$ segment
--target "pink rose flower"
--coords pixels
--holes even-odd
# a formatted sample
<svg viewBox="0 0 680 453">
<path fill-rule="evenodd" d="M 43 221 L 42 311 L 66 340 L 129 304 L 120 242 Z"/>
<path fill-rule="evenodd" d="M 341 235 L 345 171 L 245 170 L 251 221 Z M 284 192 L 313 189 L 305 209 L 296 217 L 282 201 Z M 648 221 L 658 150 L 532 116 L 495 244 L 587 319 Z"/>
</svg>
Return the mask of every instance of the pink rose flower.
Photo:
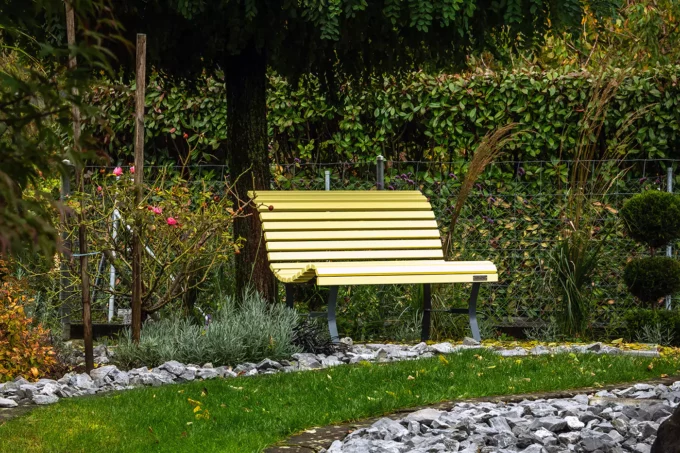
<svg viewBox="0 0 680 453">
<path fill-rule="evenodd" d="M 132 166 L 130 168 L 130 173 L 133 174 L 135 173 L 135 168 L 136 167 Z"/>
<path fill-rule="evenodd" d="M 117 176 L 121 176 L 123 173 L 123 171 L 121 167 L 116 167 L 113 171 L 113 175 Z"/>
<path fill-rule="evenodd" d="M 103 188 L 101 186 L 97 186 L 97 190 L 98 192 L 102 192 Z"/>
<path fill-rule="evenodd" d="M 167 224 L 171 226 L 173 226 L 177 225 L 177 220 L 172 217 L 168 217 L 167 220 Z"/>
<path fill-rule="evenodd" d="M 162 208 L 158 207 L 152 207 L 151 209 L 154 214 L 161 214 L 162 212 Z M 174 220 L 173 218 L 169 218 L 168 220 L 168 224 L 170 224 L 170 219 Z"/>
</svg>

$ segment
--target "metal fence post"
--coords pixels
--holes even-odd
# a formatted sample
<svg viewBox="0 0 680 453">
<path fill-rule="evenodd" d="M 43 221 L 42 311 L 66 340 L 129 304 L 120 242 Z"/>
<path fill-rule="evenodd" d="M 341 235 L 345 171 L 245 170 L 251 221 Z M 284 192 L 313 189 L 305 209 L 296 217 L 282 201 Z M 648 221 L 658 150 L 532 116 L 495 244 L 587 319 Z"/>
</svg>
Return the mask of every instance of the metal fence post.
<svg viewBox="0 0 680 453">
<path fill-rule="evenodd" d="M 673 168 L 668 166 L 667 171 L 667 192 L 673 193 Z M 672 307 L 672 295 L 666 295 L 665 305 L 667 310 L 670 310 Z M 672 257 L 672 245 L 668 244 L 666 249 L 666 253 L 667 257 Z"/>
<path fill-rule="evenodd" d="M 63 254 L 62 252 L 60 267 L 59 310 L 62 326 L 62 337 L 65 341 L 70 339 L 70 294 L 72 290 L 70 286 L 69 275 L 69 267 L 66 261 L 71 258 L 72 244 L 67 228 L 68 224 L 68 215 L 64 206 L 71 193 L 71 175 L 73 166 L 70 160 L 63 160 L 64 166 L 64 170 L 61 175 L 60 202 L 62 203 L 61 224 L 62 231 L 61 236 Z"/>
<path fill-rule="evenodd" d="M 384 158 L 381 154 L 376 157 L 376 186 L 378 190 L 384 190 Z"/>
<path fill-rule="evenodd" d="M 325 170 L 325 189 L 326 191 L 330 191 L 330 170 Z"/>
</svg>

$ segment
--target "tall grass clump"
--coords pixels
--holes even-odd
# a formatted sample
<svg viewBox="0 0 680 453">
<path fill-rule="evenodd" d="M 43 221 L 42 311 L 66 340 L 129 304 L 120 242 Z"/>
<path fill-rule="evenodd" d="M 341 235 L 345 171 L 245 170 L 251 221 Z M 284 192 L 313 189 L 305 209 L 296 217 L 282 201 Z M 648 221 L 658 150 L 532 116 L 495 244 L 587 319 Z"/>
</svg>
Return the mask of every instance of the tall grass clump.
<svg viewBox="0 0 680 453">
<path fill-rule="evenodd" d="M 557 320 L 564 334 L 571 336 L 582 336 L 586 334 L 593 305 L 590 290 L 593 276 L 602 261 L 600 242 L 606 238 L 597 237 L 600 219 L 598 209 L 607 193 L 619 180 L 626 170 L 619 167 L 619 163 L 625 156 L 631 136 L 631 126 L 642 112 L 638 111 L 628 116 L 617 129 L 614 139 L 607 143 L 603 150 L 601 141 L 602 130 L 606 122 L 611 101 L 615 98 L 625 73 L 620 71 L 612 78 L 605 78 L 602 74 L 594 77 L 592 93 L 579 124 L 580 132 L 573 154 L 573 164 L 570 170 L 568 195 L 564 209 L 564 227 L 557 245 L 550 255 L 549 263 L 552 271 L 548 279 L 548 287 L 559 301 Z M 608 168 L 619 168 L 614 177 L 604 177 L 612 173 L 603 170 Z"/>
<path fill-rule="evenodd" d="M 255 290 L 247 289 L 240 300 L 227 296 L 219 304 L 210 323 L 206 325 L 197 324 L 193 320 L 176 316 L 158 321 L 144 323 L 139 344 L 133 344 L 129 330 L 121 335 L 116 352 L 116 361 L 122 366 L 128 367 L 143 366 L 156 366 L 170 360 L 176 360 L 183 363 L 203 364 L 209 362 L 217 366 L 259 361 L 265 358 L 284 359 L 301 350 L 299 346 L 294 345 L 294 327 L 300 322 L 297 313 L 282 304 L 268 304 Z"/>
</svg>

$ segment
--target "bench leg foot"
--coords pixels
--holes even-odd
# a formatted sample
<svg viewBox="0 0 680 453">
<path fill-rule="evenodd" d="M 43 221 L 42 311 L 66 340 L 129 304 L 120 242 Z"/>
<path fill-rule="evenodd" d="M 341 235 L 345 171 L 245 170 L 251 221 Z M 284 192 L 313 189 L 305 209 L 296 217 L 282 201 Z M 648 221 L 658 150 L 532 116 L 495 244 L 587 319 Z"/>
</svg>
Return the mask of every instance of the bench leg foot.
<svg viewBox="0 0 680 453">
<path fill-rule="evenodd" d="M 470 326 L 473 338 L 477 341 L 481 341 L 481 338 L 477 320 L 477 314 L 476 307 L 477 301 L 480 285 L 479 283 L 473 283 L 472 288 L 471 296 L 470 297 L 468 311 L 469 309 L 469 318 Z"/>
<path fill-rule="evenodd" d="M 423 316 L 421 337 L 421 341 L 425 342 L 429 340 L 430 335 L 431 319 L 431 311 L 432 307 L 431 292 L 431 284 L 423 284 Z"/>
<path fill-rule="evenodd" d="M 294 289 L 292 284 L 285 284 L 286 303 L 287 307 L 292 308 L 294 308 L 294 296 L 293 298 Z"/>
<path fill-rule="evenodd" d="M 336 321 L 336 306 L 339 287 L 337 286 L 330 286 L 329 291 L 328 308 L 327 315 L 328 323 L 331 340 L 335 343 L 339 343 L 339 336 Z"/>
</svg>

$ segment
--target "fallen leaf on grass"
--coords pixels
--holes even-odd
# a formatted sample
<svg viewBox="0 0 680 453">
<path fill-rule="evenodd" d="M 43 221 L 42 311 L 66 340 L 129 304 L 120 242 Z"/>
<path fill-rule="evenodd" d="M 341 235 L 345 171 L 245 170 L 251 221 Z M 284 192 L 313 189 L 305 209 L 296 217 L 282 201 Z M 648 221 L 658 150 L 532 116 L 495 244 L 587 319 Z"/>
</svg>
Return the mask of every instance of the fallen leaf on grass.
<svg viewBox="0 0 680 453">
<path fill-rule="evenodd" d="M 415 380 L 415 377 L 414 377 L 410 375 L 407 377 L 407 380 Z"/>
</svg>

